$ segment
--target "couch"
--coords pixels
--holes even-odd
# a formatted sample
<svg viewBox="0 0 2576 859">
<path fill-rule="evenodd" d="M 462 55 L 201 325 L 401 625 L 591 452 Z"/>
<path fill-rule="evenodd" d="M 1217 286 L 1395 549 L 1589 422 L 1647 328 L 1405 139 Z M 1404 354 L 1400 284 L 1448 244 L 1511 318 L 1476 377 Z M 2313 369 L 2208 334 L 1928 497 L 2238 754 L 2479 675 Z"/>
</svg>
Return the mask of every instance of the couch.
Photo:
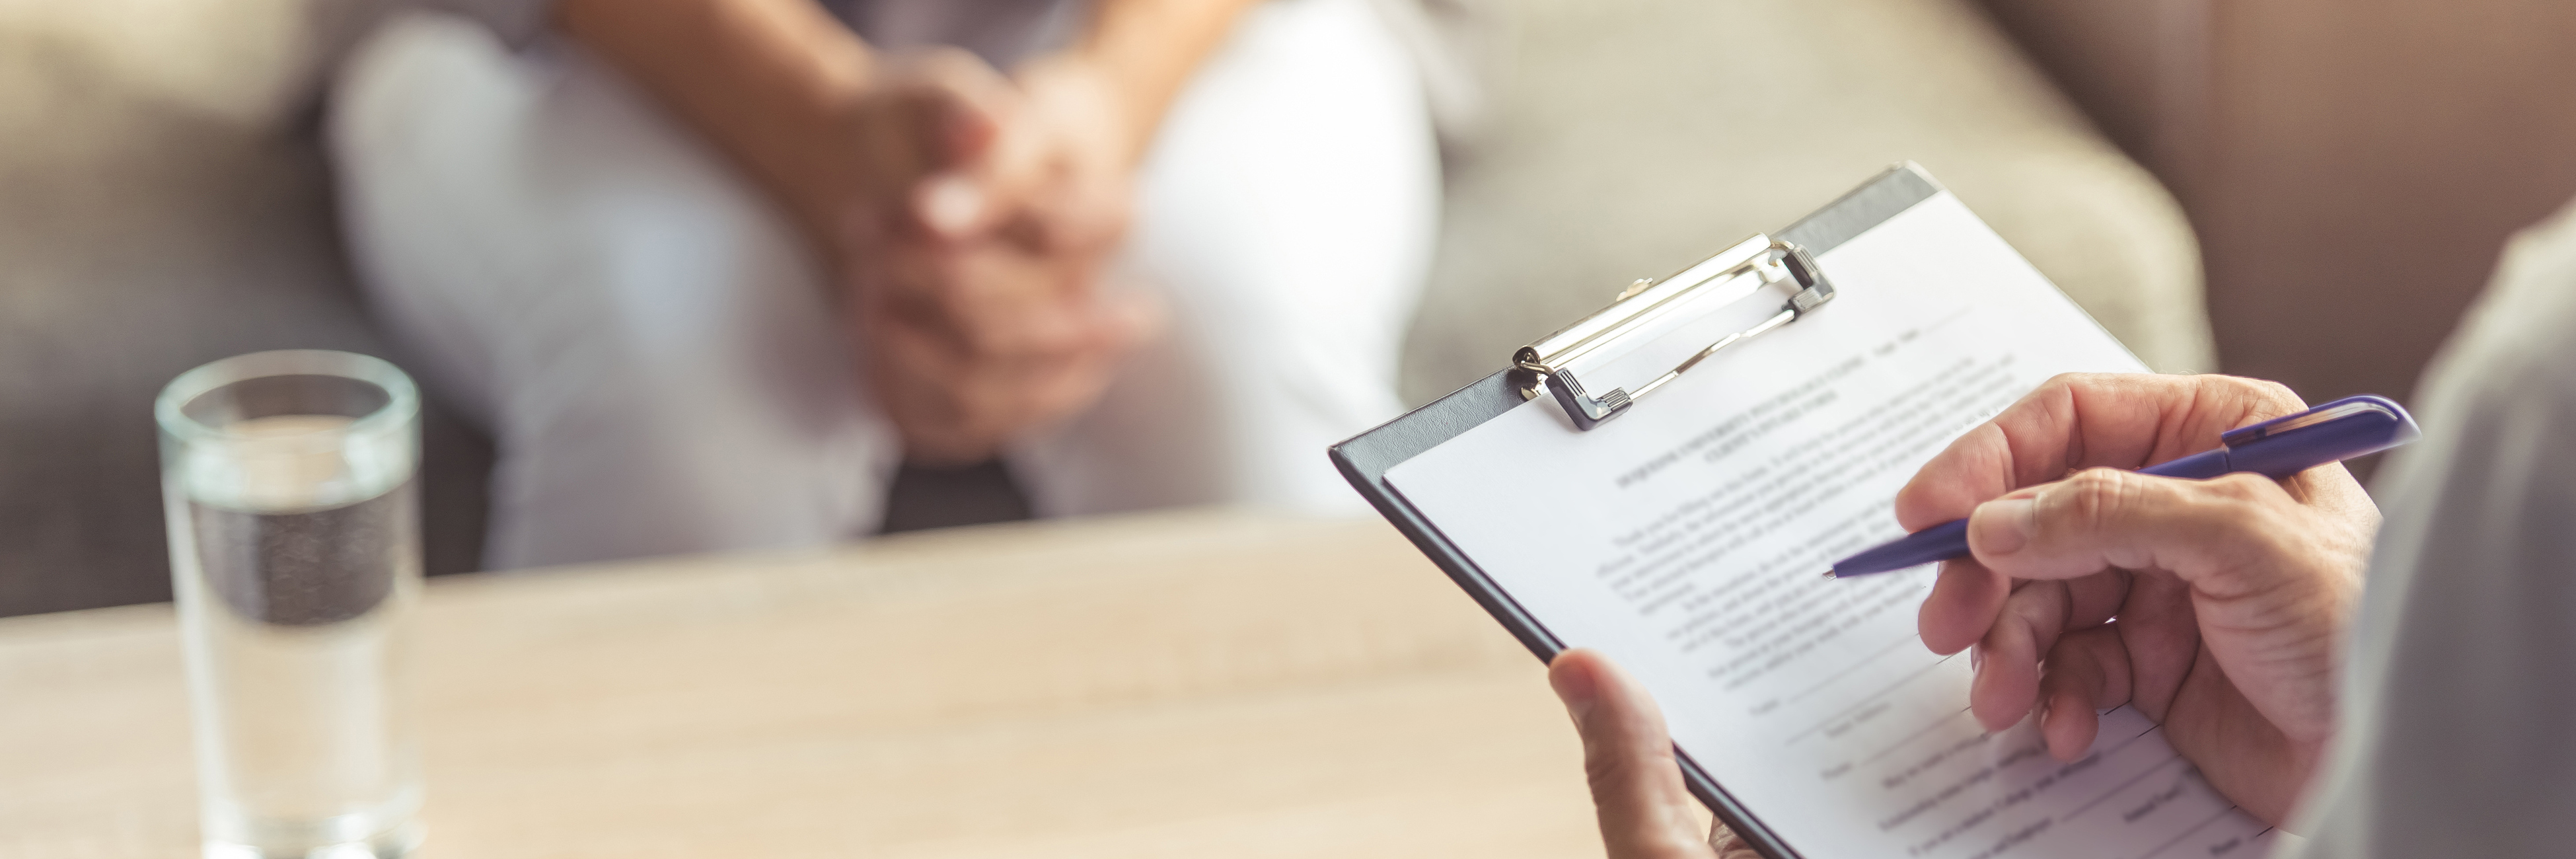
<svg viewBox="0 0 2576 859">
<path fill-rule="evenodd" d="M 1418 404 L 1501 366 L 1511 349 L 1600 304 L 1631 279 L 1670 271 L 1753 232 L 1778 228 L 1894 161 L 1921 161 L 2154 368 L 2205 370 L 2212 360 L 2193 235 L 2166 191 L 2094 129 L 1977 7 L 1963 0 L 1506 0 L 1508 50 L 1481 136 L 1455 153 L 1438 262 L 1405 349 L 1402 392 Z M 369 323 L 334 231 L 329 177 L 315 146 L 318 86 L 336 50 L 389 4 L 342 0 L 0 0 L 0 616 L 168 599 L 151 398 L 171 376 L 207 360 L 261 349 L 317 346 L 401 357 Z M 433 574 L 472 569 L 479 554 L 489 441 L 440 405 L 432 390 L 424 478 L 427 562 Z M 906 474 L 889 518 L 915 524 L 1009 515 L 1009 489 L 986 475 Z"/>
</svg>

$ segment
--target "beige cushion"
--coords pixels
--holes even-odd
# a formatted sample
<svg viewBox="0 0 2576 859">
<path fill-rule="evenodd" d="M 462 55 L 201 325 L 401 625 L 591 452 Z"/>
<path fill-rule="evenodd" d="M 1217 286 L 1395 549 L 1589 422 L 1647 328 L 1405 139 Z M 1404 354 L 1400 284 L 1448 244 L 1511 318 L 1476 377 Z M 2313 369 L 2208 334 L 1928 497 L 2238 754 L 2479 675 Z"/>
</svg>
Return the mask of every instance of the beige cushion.
<svg viewBox="0 0 2576 859">
<path fill-rule="evenodd" d="M 1405 394 L 1419 403 L 1501 368 L 1513 348 L 1605 303 L 1634 278 L 1664 275 L 1752 233 L 1779 229 L 1895 162 L 1918 160 L 2154 368 L 2192 372 L 2213 367 L 2195 241 L 2176 205 L 2153 179 L 2104 140 L 1979 12 L 1962 0 L 1515 0 L 1518 60 L 1503 92 L 1491 135 L 1451 172 L 1440 259 L 1406 351 Z"/>
<path fill-rule="evenodd" d="M 306 0 L 0 0 L 0 615 L 166 599 L 169 587 L 151 403 L 161 386 L 189 367 L 229 355 L 274 348 L 333 348 L 392 356 L 367 323 L 340 257 L 323 164 L 304 129 L 314 59 Z M 428 563 L 434 572 L 469 568 L 478 556 L 488 448 L 434 399 L 426 421 L 423 495 Z"/>
</svg>

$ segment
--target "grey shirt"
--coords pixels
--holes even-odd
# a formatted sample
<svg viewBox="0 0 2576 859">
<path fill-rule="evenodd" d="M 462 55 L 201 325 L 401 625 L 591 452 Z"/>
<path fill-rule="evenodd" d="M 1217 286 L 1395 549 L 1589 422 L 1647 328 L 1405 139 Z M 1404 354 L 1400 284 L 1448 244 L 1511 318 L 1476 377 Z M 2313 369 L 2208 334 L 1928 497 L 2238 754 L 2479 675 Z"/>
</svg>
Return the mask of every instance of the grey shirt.
<svg viewBox="0 0 2576 859">
<path fill-rule="evenodd" d="M 2304 846 L 2286 840 L 2278 855 L 2346 859 L 2576 855 L 2576 639 L 2576 206 L 2515 238 L 2492 285 L 2439 356 L 2417 398 L 2425 439 L 2395 455 L 2375 489 L 2385 514 L 2347 664 L 2343 726 L 2307 805 L 2287 829 L 2309 836 Z"/>
<path fill-rule="evenodd" d="M 949 45 L 972 51 L 1002 70 L 1039 52 L 1065 45 L 1077 31 L 1090 4 L 1079 0 L 830 0 L 825 5 L 873 46 L 894 51 L 929 45 Z"/>
<path fill-rule="evenodd" d="M 894 50 L 935 45 L 964 47 L 1002 70 L 1039 52 L 1066 45 L 1079 29 L 1092 4 L 1083 0 L 821 0 L 821 4 L 875 47 Z M 511 45 L 527 45 L 543 31 L 554 0 L 413 0 L 408 5 L 454 12 L 486 23 Z"/>
</svg>

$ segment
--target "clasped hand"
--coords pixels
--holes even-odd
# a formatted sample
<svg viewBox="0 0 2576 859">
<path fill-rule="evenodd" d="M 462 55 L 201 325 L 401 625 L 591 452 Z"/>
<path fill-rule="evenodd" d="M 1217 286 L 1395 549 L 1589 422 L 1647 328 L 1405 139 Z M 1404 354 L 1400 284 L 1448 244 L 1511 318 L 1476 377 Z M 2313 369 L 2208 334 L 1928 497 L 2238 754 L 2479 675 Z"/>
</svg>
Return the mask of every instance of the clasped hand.
<svg viewBox="0 0 2576 859">
<path fill-rule="evenodd" d="M 1008 79 L 962 50 L 939 50 L 895 59 L 845 110 L 841 126 L 862 162 L 830 246 L 845 285 L 842 307 L 864 377 L 915 461 L 955 464 L 990 458 L 1015 437 L 1089 405 L 1107 385 L 1118 359 L 1158 327 L 1158 307 L 1140 293 L 1103 282 L 1127 226 L 1132 162 L 1139 147 L 1111 85 L 1091 65 L 1073 55 L 1042 59 Z"/>
<path fill-rule="evenodd" d="M 2222 376 L 2068 375 L 2055 378 L 1935 456 L 1896 498 L 1896 516 L 1909 531 L 1966 516 L 1973 556 L 1944 563 L 1918 618 L 1925 645 L 1943 655 L 1972 648 L 1971 711 L 1989 731 L 2007 728 L 2034 714 L 2051 755 L 2073 761 L 2093 743 L 2100 710 L 2128 704 L 2162 725 L 2169 740 L 2221 793 L 2263 820 L 2279 824 L 2296 804 L 2335 730 L 2338 660 L 2379 514 L 2341 465 L 2315 467 L 2281 482 L 2243 473 L 2202 482 L 2147 476 L 2129 470 L 2217 447 L 2220 432 L 2305 408 L 2280 385 Z M 1582 734 L 1599 820 L 1613 857 L 1706 856 L 1659 714 L 1642 688 L 1593 651 L 1560 654 L 1550 675 Z"/>
</svg>

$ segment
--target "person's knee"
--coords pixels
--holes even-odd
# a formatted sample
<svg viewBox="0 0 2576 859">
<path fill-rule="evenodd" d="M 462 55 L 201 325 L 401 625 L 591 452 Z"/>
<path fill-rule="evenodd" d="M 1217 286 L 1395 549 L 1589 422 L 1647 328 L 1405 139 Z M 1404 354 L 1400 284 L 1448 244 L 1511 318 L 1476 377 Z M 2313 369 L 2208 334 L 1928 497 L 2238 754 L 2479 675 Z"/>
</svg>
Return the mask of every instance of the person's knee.
<svg viewBox="0 0 2576 859">
<path fill-rule="evenodd" d="M 470 20 L 443 13 L 413 11 L 392 17 L 361 42 L 343 63 L 332 84 L 327 132 L 331 149 L 344 169 L 388 152 L 432 153 L 452 143 L 454 123 L 496 110 L 523 86 L 511 55 L 491 32 Z"/>
</svg>

